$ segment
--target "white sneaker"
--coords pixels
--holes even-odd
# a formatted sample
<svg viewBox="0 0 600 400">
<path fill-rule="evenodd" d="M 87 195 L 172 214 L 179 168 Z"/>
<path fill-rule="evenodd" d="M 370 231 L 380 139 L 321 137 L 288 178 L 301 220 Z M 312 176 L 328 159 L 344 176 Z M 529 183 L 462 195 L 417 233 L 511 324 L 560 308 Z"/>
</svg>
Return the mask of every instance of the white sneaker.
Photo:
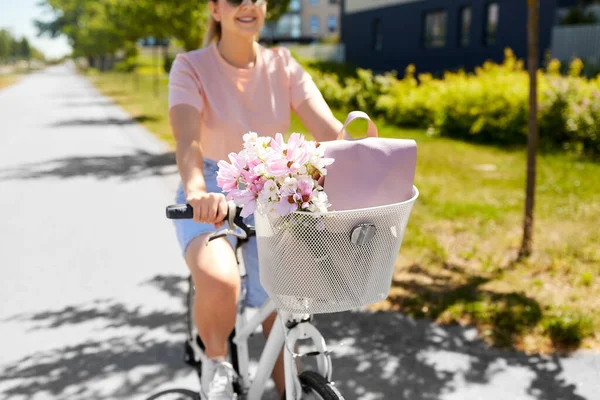
<svg viewBox="0 0 600 400">
<path fill-rule="evenodd" d="M 202 400 L 233 400 L 237 399 L 237 395 L 234 393 L 233 384 L 235 373 L 234 369 L 230 364 L 223 360 L 217 359 L 219 360 L 210 360 L 202 365 L 202 371 L 201 394 Z"/>
</svg>

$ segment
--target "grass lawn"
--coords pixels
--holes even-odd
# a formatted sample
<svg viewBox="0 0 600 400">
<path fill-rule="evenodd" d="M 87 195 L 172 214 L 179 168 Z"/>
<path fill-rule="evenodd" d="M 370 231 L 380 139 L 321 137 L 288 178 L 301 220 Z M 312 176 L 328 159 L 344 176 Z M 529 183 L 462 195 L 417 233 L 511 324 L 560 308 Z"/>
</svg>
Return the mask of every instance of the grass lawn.
<svg viewBox="0 0 600 400">
<path fill-rule="evenodd" d="M 416 139 L 418 146 L 418 159 L 416 183 L 420 193 L 409 222 L 390 295 L 386 301 L 374 305 L 372 309 L 395 310 L 418 317 L 427 317 L 442 323 L 475 324 L 485 338 L 494 345 L 532 351 L 570 350 L 576 348 L 600 348 L 600 183 L 600 163 L 580 160 L 561 155 L 540 155 L 538 162 L 534 254 L 527 262 L 515 263 L 522 233 L 526 157 L 523 149 L 508 150 L 470 144 L 454 140 L 428 137 L 423 130 L 404 130 L 378 121 L 380 136 Z M 158 97 L 154 95 L 152 77 L 117 74 L 90 75 L 93 83 L 105 94 L 111 97 L 157 136 L 172 144 L 167 111 L 167 77 L 160 78 Z M 294 117 L 291 131 L 306 133 L 301 123 Z M 367 125 L 358 120 L 350 130 L 354 133 L 363 131 Z M 346 114 L 336 113 L 341 121 Z"/>
</svg>

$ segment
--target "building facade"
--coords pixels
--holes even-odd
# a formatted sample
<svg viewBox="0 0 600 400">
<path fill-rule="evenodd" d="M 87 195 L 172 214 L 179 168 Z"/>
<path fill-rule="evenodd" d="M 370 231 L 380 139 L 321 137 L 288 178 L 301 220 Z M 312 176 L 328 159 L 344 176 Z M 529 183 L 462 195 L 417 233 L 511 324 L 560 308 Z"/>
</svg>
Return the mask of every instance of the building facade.
<svg viewBox="0 0 600 400">
<path fill-rule="evenodd" d="M 379 72 L 396 70 L 402 73 L 408 64 L 414 64 L 419 72 L 438 72 L 463 68 L 470 71 L 487 60 L 503 61 L 505 48 L 510 47 L 519 58 L 526 59 L 527 51 L 527 1 L 521 0 L 344 0 L 342 4 L 342 40 L 346 48 L 346 60 L 350 63 Z M 551 44 L 552 29 L 557 23 L 557 9 L 570 0 L 542 0 L 540 10 L 540 62 Z"/>
<path fill-rule="evenodd" d="M 329 36 L 335 35 L 339 35 L 340 29 L 341 0 L 300 0 L 301 4 L 302 29 L 306 36 L 312 37 L 318 39 Z"/>
<path fill-rule="evenodd" d="M 267 22 L 264 27 L 261 33 L 261 37 L 263 41 L 272 42 L 310 42 L 334 35 L 339 35 L 340 30 L 341 0 L 291 0 L 288 12 L 275 22 Z"/>
</svg>

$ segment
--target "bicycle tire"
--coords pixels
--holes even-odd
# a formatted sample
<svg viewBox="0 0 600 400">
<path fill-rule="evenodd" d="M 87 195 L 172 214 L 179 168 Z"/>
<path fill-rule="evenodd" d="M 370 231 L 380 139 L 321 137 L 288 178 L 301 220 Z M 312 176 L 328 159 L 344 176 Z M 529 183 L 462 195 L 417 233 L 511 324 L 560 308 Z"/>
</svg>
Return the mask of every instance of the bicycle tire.
<svg viewBox="0 0 600 400">
<path fill-rule="evenodd" d="M 186 295 L 186 321 L 187 335 L 190 339 L 195 333 L 196 329 L 194 323 L 193 308 L 194 310 L 194 300 L 195 290 L 193 280 L 190 274 L 187 279 L 187 284 L 188 288 Z"/>
<path fill-rule="evenodd" d="M 148 398 L 147 400 L 200 400 L 201 398 L 199 393 L 190 390 L 184 389 L 170 389 L 158 393 Z"/>
<path fill-rule="evenodd" d="M 333 383 L 332 383 L 315 371 L 305 371 L 299 374 L 299 379 L 303 389 L 303 394 L 302 399 L 311 400 L 344 400 L 344 398 Z M 306 395 L 312 396 L 307 398 Z"/>
</svg>

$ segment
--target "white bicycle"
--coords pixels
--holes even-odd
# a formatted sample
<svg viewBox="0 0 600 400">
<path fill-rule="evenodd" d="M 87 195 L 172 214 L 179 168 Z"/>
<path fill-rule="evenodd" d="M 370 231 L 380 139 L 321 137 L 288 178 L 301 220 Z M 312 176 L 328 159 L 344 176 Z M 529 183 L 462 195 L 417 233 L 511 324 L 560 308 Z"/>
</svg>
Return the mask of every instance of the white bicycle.
<svg viewBox="0 0 600 400">
<path fill-rule="evenodd" d="M 227 219 L 228 228 L 216 231 L 207 238 L 207 242 L 228 235 L 237 237 L 236 255 L 242 283 L 235 328 L 229 340 L 229 359 L 237 375 L 233 385 L 238 400 L 260 400 L 279 354 L 284 348 L 285 400 L 301 400 L 310 399 L 333 400 L 344 399 L 332 379 L 332 360 L 325 339 L 312 323 L 314 314 L 346 311 L 384 300 L 389 292 L 395 262 L 413 204 L 418 196 L 417 188 L 413 188 L 413 198 L 402 203 L 351 212 L 334 212 L 321 215 L 299 212 L 274 220 L 255 212 L 256 227 L 247 226 L 239 215 L 240 210 L 231 202 Z M 246 306 L 246 271 L 240 249 L 251 235 L 256 235 L 259 249 L 259 263 L 261 283 L 269 295 L 269 300 L 251 316 Z M 200 376 L 201 366 L 207 359 L 193 319 L 194 286 L 188 277 L 186 362 L 194 366 Z M 248 340 L 267 317 L 276 310 L 277 318 L 260 356 L 256 373 L 251 378 L 249 368 L 250 362 Z M 192 218 L 194 212 L 189 205 L 175 205 L 167 207 L 167 217 L 171 219 Z M 308 357 L 316 359 L 316 370 L 298 370 L 297 365 Z M 311 350 L 303 353 L 295 353 L 297 344 L 307 341 Z M 177 399 L 191 399 L 191 392 L 179 391 Z"/>
</svg>

